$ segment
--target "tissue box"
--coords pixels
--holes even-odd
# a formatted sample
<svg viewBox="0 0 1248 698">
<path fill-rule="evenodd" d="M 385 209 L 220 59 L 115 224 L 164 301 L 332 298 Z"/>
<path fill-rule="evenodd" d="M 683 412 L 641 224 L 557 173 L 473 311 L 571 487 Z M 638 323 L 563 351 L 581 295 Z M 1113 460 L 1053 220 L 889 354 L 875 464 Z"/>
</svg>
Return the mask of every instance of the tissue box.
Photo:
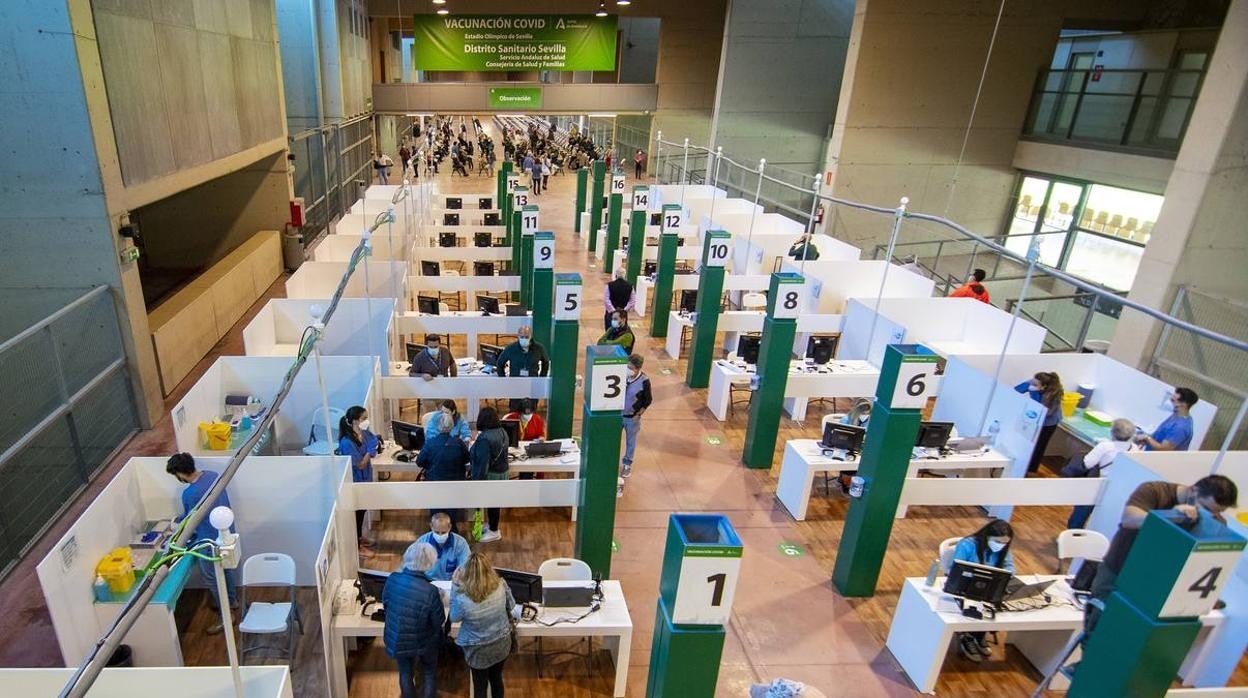
<svg viewBox="0 0 1248 698">
<path fill-rule="evenodd" d="M 1095 410 L 1089 410 L 1084 412 L 1084 418 L 1098 425 L 1107 427 L 1112 424 L 1114 417 L 1107 413 Z"/>
</svg>

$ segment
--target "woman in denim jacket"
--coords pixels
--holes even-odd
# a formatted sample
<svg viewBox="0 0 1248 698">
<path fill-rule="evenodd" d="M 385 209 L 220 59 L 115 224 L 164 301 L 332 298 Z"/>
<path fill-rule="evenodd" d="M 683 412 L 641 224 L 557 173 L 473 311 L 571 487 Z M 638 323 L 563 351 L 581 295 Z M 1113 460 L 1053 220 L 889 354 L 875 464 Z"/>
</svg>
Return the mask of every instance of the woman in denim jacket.
<svg viewBox="0 0 1248 698">
<path fill-rule="evenodd" d="M 503 698 L 504 692 L 502 677 L 503 665 L 511 650 L 511 621 L 515 602 L 510 589 L 495 572 L 487 558 L 480 553 L 473 553 L 463 567 L 456 571 L 451 593 L 450 621 L 460 623 L 456 642 L 464 651 L 466 662 L 471 670 L 474 698 L 486 698 L 487 694 L 495 698 Z"/>
</svg>

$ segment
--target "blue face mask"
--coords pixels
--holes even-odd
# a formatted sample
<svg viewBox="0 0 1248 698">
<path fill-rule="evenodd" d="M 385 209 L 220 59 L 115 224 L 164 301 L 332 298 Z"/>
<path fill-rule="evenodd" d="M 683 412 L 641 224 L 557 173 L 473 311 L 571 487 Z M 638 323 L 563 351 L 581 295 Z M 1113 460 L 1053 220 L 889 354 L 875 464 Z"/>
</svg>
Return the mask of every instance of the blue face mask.
<svg viewBox="0 0 1248 698">
<path fill-rule="evenodd" d="M 613 319 L 611 322 L 611 325 L 613 329 L 619 329 L 621 326 L 621 322 L 618 320 Z"/>
<path fill-rule="evenodd" d="M 518 339 L 519 346 L 523 349 L 527 350 L 529 346 L 530 342 L 529 338 L 522 337 Z"/>
<path fill-rule="evenodd" d="M 430 356 L 434 358 L 437 358 L 440 348 L 438 347 L 428 347 L 427 350 Z"/>
</svg>

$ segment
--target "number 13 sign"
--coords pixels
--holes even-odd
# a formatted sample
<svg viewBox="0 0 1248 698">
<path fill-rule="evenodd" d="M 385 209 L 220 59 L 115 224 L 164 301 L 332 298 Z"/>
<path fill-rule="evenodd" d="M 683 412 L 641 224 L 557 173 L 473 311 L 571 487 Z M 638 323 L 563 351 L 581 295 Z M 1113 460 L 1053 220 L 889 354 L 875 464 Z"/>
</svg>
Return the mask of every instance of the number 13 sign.
<svg viewBox="0 0 1248 698">
<path fill-rule="evenodd" d="M 682 562 L 672 615 L 672 623 L 679 624 L 727 625 L 739 575 L 741 559 L 741 547 L 699 547 L 686 550 Z"/>
</svg>

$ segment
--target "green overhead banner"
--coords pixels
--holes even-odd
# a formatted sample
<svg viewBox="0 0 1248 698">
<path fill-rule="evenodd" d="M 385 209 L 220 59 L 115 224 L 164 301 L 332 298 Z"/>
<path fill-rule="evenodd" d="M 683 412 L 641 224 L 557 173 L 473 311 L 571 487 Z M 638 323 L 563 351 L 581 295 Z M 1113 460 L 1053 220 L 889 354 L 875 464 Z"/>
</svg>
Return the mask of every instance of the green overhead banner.
<svg viewBox="0 0 1248 698">
<path fill-rule="evenodd" d="M 513 109 L 517 108 L 540 109 L 542 105 L 542 92 L 540 87 L 500 87 L 489 89 L 489 104 L 492 109 Z"/>
<path fill-rule="evenodd" d="M 615 67 L 617 20 L 616 16 L 600 17 L 589 15 L 469 15 L 445 16 L 422 14 L 415 16 L 413 55 L 413 69 L 418 70 L 441 71 L 514 71 L 537 70 L 575 71 L 613 71 Z"/>
</svg>

